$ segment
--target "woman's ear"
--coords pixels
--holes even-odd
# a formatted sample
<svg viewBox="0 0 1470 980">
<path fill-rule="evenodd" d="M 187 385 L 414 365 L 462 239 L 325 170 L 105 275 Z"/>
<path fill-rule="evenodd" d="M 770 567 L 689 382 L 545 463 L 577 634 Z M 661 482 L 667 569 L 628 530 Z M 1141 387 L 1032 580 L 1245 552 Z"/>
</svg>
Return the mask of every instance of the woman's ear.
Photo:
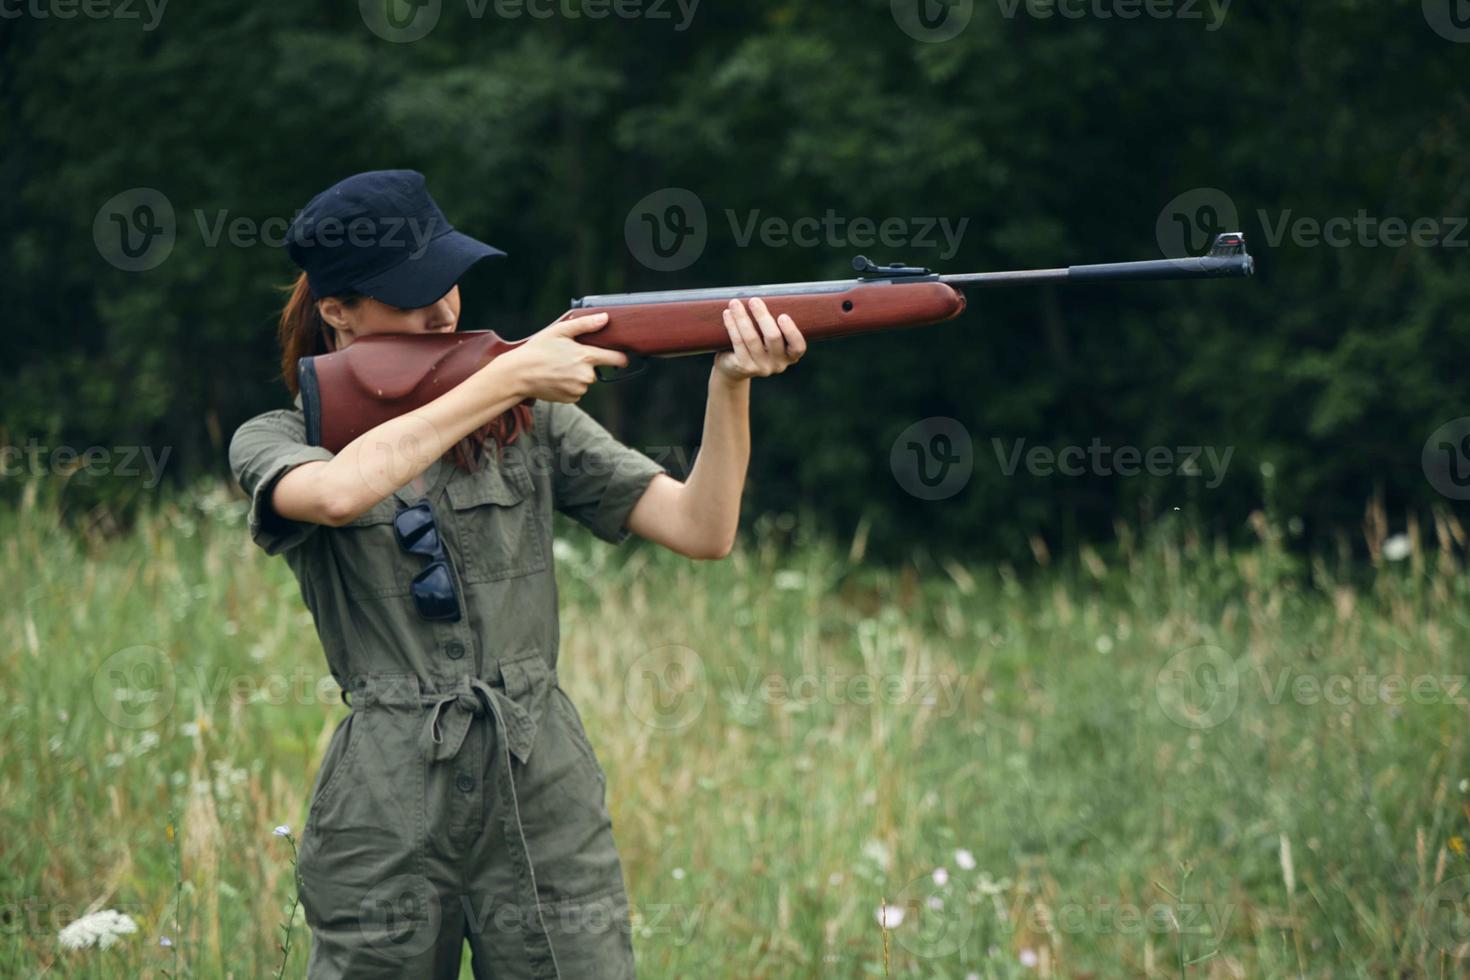
<svg viewBox="0 0 1470 980">
<path fill-rule="evenodd" d="M 328 297 L 317 302 L 318 313 L 324 322 L 329 326 L 340 330 L 348 326 L 345 307 L 337 297 Z"/>
<path fill-rule="evenodd" d="M 346 307 L 335 296 L 317 301 L 318 314 L 325 325 L 328 343 L 333 351 L 341 349 L 344 345 L 343 331 L 350 331 L 350 321 L 347 316 Z"/>
</svg>

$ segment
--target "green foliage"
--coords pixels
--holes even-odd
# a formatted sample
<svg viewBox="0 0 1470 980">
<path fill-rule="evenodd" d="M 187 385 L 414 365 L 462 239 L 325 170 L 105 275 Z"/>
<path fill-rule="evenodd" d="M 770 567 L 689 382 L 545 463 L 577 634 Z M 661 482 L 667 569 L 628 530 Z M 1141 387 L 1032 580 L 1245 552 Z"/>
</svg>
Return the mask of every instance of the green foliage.
<svg viewBox="0 0 1470 980">
<path fill-rule="evenodd" d="M 367 30 L 355 3 L 321 6 L 266 0 L 249 5 L 171 5 L 151 32 L 132 20 L 28 17 L 6 22 L 0 83 L 3 141 L 0 252 L 7 266 L 0 441 L 171 447 L 170 477 L 222 470 L 229 433 L 248 416 L 283 403 L 270 327 L 292 269 L 281 248 L 211 238 L 220 217 L 287 220 L 313 193 L 357 170 L 403 166 L 421 169 L 453 222 L 511 253 L 466 279 L 466 325 L 522 336 L 559 315 L 568 296 L 618 290 L 842 277 L 856 251 L 957 271 L 1157 257 L 1156 218 L 1176 195 L 1210 186 L 1228 193 L 1260 259 L 1256 282 L 975 293 L 963 319 L 932 329 L 825 345 L 782 380 L 757 384 L 750 506 L 757 513 L 815 501 L 824 527 L 847 535 L 866 517 L 879 554 L 923 544 L 937 551 L 1025 553 L 1032 535 L 1060 545 L 1109 535 L 1113 518 L 1189 508 L 1231 533 L 1260 502 L 1260 464 L 1276 467 L 1278 504 L 1318 540 L 1355 523 L 1375 489 L 1397 510 L 1436 499 L 1418 464 L 1423 442 L 1440 423 L 1466 414 L 1459 369 L 1470 352 L 1470 291 L 1462 248 L 1306 245 L 1276 234 L 1297 218 L 1448 218 L 1467 213 L 1465 50 L 1430 30 L 1419 1 L 1235 4 L 1215 31 L 1203 20 L 1005 16 L 1006 4 L 974 3 L 970 26 L 946 43 L 918 43 L 897 27 L 889 0 L 823 6 L 772 1 L 697 6 L 686 30 L 675 3 L 669 20 L 471 15 L 480 6 L 446 2 L 437 28 L 416 43 L 392 44 Z M 1209 491 L 1182 477 L 1006 476 L 990 440 L 1057 447 L 1096 440 L 1110 445 L 1234 447 L 1225 482 Z M 587 401 L 632 444 L 692 446 L 700 436 L 705 357 L 593 394 Z M 968 220 L 959 248 L 739 245 L 728 214 L 820 218 L 830 210 L 843 217 Z M 960 494 L 919 502 L 895 483 L 888 456 L 897 433 L 929 415 L 957 418 L 973 436 L 975 473 Z M 709 245 L 691 268 L 662 274 L 641 266 L 622 238 L 629 208 L 653 190 L 691 188 L 708 210 Z M 157 188 L 175 207 L 179 238 L 168 260 L 146 272 L 124 272 L 103 261 L 90 231 L 104 201 L 135 186 Z M 67 488 L 74 507 L 130 497 L 124 481 L 78 477 Z"/>
</svg>

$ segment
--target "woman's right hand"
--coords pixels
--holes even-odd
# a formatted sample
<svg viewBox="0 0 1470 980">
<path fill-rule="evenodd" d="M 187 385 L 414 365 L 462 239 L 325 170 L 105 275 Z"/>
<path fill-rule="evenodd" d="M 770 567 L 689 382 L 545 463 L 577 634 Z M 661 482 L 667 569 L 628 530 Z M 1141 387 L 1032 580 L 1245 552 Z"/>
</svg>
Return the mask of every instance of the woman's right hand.
<svg viewBox="0 0 1470 980">
<path fill-rule="evenodd" d="M 555 402 L 577 402 L 596 379 L 595 367 L 601 365 L 624 367 L 628 364 L 626 355 L 621 352 L 580 343 L 574 338 L 601 328 L 607 324 L 608 314 L 599 313 L 555 321 L 495 360 L 515 378 L 518 387 L 526 397 Z"/>
</svg>

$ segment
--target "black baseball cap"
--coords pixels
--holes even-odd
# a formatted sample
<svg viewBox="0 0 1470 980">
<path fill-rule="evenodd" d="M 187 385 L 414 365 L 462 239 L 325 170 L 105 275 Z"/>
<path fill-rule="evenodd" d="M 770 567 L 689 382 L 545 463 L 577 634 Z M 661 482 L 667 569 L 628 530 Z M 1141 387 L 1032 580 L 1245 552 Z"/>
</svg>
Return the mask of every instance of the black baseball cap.
<svg viewBox="0 0 1470 980">
<path fill-rule="evenodd" d="M 354 174 L 315 196 L 295 218 L 288 231 L 287 251 L 294 262 L 306 272 L 312 293 L 318 299 L 349 293 L 365 295 L 396 307 L 411 309 L 430 305 L 450 291 L 471 265 L 483 258 L 507 254 L 454 229 L 428 193 L 424 176 L 414 170 L 384 170 Z"/>
</svg>

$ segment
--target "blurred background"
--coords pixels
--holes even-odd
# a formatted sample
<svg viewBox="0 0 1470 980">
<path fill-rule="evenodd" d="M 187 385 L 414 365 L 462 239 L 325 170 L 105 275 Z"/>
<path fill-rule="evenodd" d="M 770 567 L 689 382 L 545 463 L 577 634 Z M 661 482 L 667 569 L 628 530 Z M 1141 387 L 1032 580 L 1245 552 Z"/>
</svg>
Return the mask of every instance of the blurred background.
<svg viewBox="0 0 1470 980">
<path fill-rule="evenodd" d="M 608 774 L 642 976 L 1450 977 L 1470 964 L 1470 799 L 1464 501 L 1470 498 L 1470 227 L 1470 12 L 1463 0 L 849 0 L 341 0 L 333 3 L 8 0 L 0 5 L 0 576 L 9 588 L 0 609 L 0 974 L 20 976 L 302 976 L 309 942 L 292 887 L 291 856 L 326 741 L 344 713 L 289 570 L 250 545 L 225 454 L 233 430 L 256 413 L 288 405 L 273 328 L 294 270 L 282 246 L 288 221 L 315 193 L 359 170 L 417 168 L 455 226 L 508 252 L 463 280 L 464 327 L 526 337 L 583 294 L 851 277 L 854 255 L 963 273 L 1200 254 L 1216 231 L 1243 230 L 1258 261 L 1254 280 L 973 291 L 963 317 L 940 325 L 829 342 L 753 392 L 753 448 L 740 544 L 726 562 L 693 564 L 636 542 L 617 550 L 558 524 L 564 676 Z M 593 389 L 581 404 L 616 434 L 682 476 L 698 450 L 710 358 L 702 354 Z"/>
<path fill-rule="evenodd" d="M 1425 478 L 1420 455 L 1435 428 L 1465 413 L 1458 379 L 1470 342 L 1467 259 L 1466 49 L 1454 2 L 1205 3 L 861 2 L 847 4 L 642 2 L 622 8 L 545 0 L 405 3 L 380 17 L 373 5 L 198 4 L 9 18 L 3 30 L 5 311 L 1 431 L 10 445 L 167 447 L 166 484 L 225 474 L 228 437 L 244 418 L 289 403 L 279 379 L 272 323 L 293 270 L 281 245 L 285 224 L 313 194 L 354 171 L 394 167 L 421 169 L 452 222 L 511 254 L 475 269 L 464 285 L 465 326 L 521 337 L 559 316 L 570 297 L 602 292 L 849 277 L 854 254 L 960 272 L 1197 254 L 1212 230 L 1245 230 L 1259 262 L 1256 281 L 975 292 L 962 319 L 918 331 L 834 342 L 757 395 L 749 513 L 809 510 L 802 523 L 849 536 L 867 519 L 872 545 L 892 557 L 917 549 L 1028 557 L 1033 536 L 1054 549 L 1113 534 L 1113 521 L 1146 522 L 1179 507 L 1215 534 L 1241 534 L 1253 509 L 1275 506 L 1303 545 L 1355 534 L 1370 498 L 1421 511 L 1444 499 Z M 700 356 L 591 393 L 585 404 L 630 444 L 695 451 L 709 358 Z M 919 507 L 893 474 L 890 452 L 905 429 L 925 419 L 954 419 L 969 442 L 964 490 Z M 1096 463 L 1075 476 L 1007 466 L 1018 450 L 1092 445 L 1169 449 L 1178 457 L 1126 480 Z M 68 510 L 124 506 L 149 493 L 140 483 L 77 472 L 65 481 Z M 1182 447 L 1212 447 L 1225 466 L 1181 475 Z"/>
</svg>

